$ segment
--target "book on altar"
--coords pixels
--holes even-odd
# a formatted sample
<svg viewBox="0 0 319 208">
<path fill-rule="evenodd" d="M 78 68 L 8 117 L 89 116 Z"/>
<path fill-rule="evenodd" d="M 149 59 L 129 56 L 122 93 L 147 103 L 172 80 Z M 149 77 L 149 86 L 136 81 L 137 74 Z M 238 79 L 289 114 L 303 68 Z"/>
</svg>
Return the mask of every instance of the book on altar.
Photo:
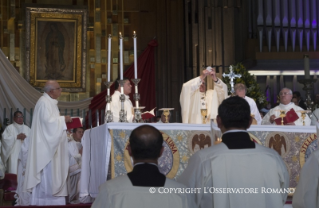
<svg viewBox="0 0 319 208">
<path fill-rule="evenodd" d="M 290 110 L 286 112 L 286 116 L 283 119 L 283 124 L 286 125 L 288 123 L 292 123 L 296 121 L 298 118 L 299 120 L 299 117 L 293 108 L 290 109 Z M 275 119 L 276 125 L 282 125 L 281 123 L 282 119 L 283 118 L 279 117 Z"/>
<path fill-rule="evenodd" d="M 81 118 L 79 117 L 72 117 L 72 122 L 70 122 L 66 123 L 68 131 L 70 129 L 72 129 L 82 127 Z"/>
<path fill-rule="evenodd" d="M 154 111 L 156 107 L 154 108 L 150 111 L 147 111 L 142 113 L 141 116 L 143 120 L 153 118 L 151 117 L 155 117 Z"/>
</svg>

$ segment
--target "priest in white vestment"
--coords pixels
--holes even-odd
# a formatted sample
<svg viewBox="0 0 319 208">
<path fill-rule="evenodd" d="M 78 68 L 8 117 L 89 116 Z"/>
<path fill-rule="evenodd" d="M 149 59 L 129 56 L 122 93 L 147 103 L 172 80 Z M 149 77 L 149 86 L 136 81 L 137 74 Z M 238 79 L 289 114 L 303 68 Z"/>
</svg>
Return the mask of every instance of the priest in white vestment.
<svg viewBox="0 0 319 208">
<path fill-rule="evenodd" d="M 201 109 L 207 109 L 207 115 L 206 122 L 211 119 L 215 119 L 217 115 L 217 111 L 218 107 L 223 100 L 228 97 L 228 92 L 227 85 L 220 80 L 216 76 L 215 69 L 211 68 L 211 70 L 204 70 L 200 76 L 193 79 L 183 84 L 183 85 L 180 97 L 180 101 L 182 117 L 182 123 L 198 124 L 202 124 L 203 122 L 201 113 Z M 209 78 L 213 79 L 214 83 L 214 90 L 210 89 L 206 91 L 205 80 L 206 76 Z"/>
<path fill-rule="evenodd" d="M 22 112 L 18 111 L 17 110 L 14 114 L 13 122 L 11 125 L 7 126 L 2 135 L 2 143 L 1 156 L 2 160 L 6 167 L 7 172 L 10 173 L 17 174 L 18 162 L 18 158 L 21 147 L 25 138 L 30 136 L 30 128 L 23 123 L 23 117 L 24 119 Z"/>
<path fill-rule="evenodd" d="M 293 203 L 292 201 L 293 208 L 318 208 L 319 206 L 319 195 L 318 197 L 319 189 L 318 183 L 319 181 L 319 150 L 315 150 L 317 151 L 312 152 L 310 156 L 306 161 L 301 171 L 297 187 L 293 196 Z"/>
<path fill-rule="evenodd" d="M 286 201 L 287 193 L 265 193 L 266 189 L 283 190 L 289 187 L 289 174 L 285 164 L 280 156 L 277 152 L 271 149 L 260 145 L 252 141 L 247 131 L 251 124 L 250 108 L 247 101 L 237 96 L 224 99 L 218 110 L 217 123 L 223 134 L 221 143 L 217 145 L 198 151 L 189 159 L 188 166 L 177 180 L 190 188 L 201 188 L 202 192 L 193 194 L 198 207 L 205 208 L 209 207 L 212 208 L 242 208 L 253 207 L 264 208 L 283 207 Z"/>
<path fill-rule="evenodd" d="M 116 89 L 111 97 L 112 99 L 110 107 L 113 114 L 113 122 L 119 122 L 120 118 L 119 114 L 121 109 L 121 103 L 120 99 L 121 93 L 121 87 L 119 83 L 118 82 L 118 78 L 114 83 L 114 85 L 115 89 Z M 123 88 L 123 92 L 125 97 L 124 106 L 124 110 L 127 114 L 127 121 L 130 123 L 134 122 L 133 121 L 134 116 L 133 107 L 132 103 L 129 97 L 130 92 L 131 94 L 131 89 L 132 87 L 129 80 L 130 79 L 124 78 L 125 82 Z M 107 109 L 104 111 L 107 112 Z"/>
<path fill-rule="evenodd" d="M 261 125 L 262 119 L 255 101 L 251 98 L 247 96 L 246 97 L 246 93 L 247 89 L 245 85 L 241 83 L 237 83 L 234 88 L 235 88 L 235 94 L 240 97 L 244 98 L 248 103 L 250 107 L 251 113 L 251 114 L 256 121 L 257 121 L 257 125 Z"/>
<path fill-rule="evenodd" d="M 134 167 L 132 171 L 126 175 L 120 176 L 101 185 L 99 193 L 92 206 L 92 208 L 126 208 L 130 207 L 139 208 L 162 208 L 166 207 L 179 208 L 194 208 L 195 204 L 190 194 L 185 193 L 185 186 L 171 179 L 166 178 L 159 170 L 158 165 L 158 159 L 164 151 L 163 142 L 163 137 L 160 131 L 155 128 L 155 127 L 147 125 L 142 125 L 133 130 L 129 138 L 128 151 L 133 160 Z M 168 193 L 162 193 L 166 190 L 176 190 L 177 187 L 184 192 L 177 192 L 172 191 Z"/>
<path fill-rule="evenodd" d="M 80 184 L 81 172 L 82 151 L 82 147 L 81 140 L 83 136 L 83 128 L 79 127 L 81 128 L 77 128 L 73 129 L 73 133 L 68 138 L 69 160 L 69 171 L 68 188 L 69 202 L 74 204 L 80 202 L 79 199 Z"/>
<path fill-rule="evenodd" d="M 292 101 L 291 103 L 292 97 L 292 93 L 291 89 L 287 88 L 283 88 L 279 93 L 280 97 L 280 104 L 274 108 L 270 109 L 270 110 L 264 117 L 262 121 L 262 125 L 276 125 L 275 120 L 277 117 L 278 119 L 280 115 L 280 111 L 283 110 L 287 113 L 292 107 L 297 114 L 299 118 L 294 122 L 293 123 L 289 123 L 286 125 L 297 125 L 301 126 L 303 125 L 303 121 L 301 116 L 301 112 L 305 110 L 298 106 L 296 106 Z M 309 126 L 311 123 L 311 121 L 308 115 L 306 113 L 305 122 L 305 126 Z"/>
<path fill-rule="evenodd" d="M 28 151 L 29 147 L 30 139 L 29 137 L 26 137 L 23 143 L 22 143 L 20 152 L 18 158 L 18 167 L 17 180 L 18 182 L 15 196 L 16 200 L 16 202 L 15 206 L 29 206 L 31 203 L 31 193 L 29 192 L 24 192 L 23 187 L 24 186 L 25 174 L 26 167 L 28 155 Z"/>
<path fill-rule="evenodd" d="M 57 82 L 53 80 L 48 80 L 45 85 L 43 96 L 38 100 L 34 110 L 33 117 L 30 139 L 29 149 L 24 186 L 24 189 L 32 193 L 31 205 L 66 205 L 65 197 L 67 196 L 67 179 L 69 166 L 68 147 L 66 129 L 67 129 L 66 122 L 72 122 L 72 118 L 69 116 L 61 116 L 57 105 L 58 101 L 56 100 L 61 94 L 62 89 Z"/>
</svg>

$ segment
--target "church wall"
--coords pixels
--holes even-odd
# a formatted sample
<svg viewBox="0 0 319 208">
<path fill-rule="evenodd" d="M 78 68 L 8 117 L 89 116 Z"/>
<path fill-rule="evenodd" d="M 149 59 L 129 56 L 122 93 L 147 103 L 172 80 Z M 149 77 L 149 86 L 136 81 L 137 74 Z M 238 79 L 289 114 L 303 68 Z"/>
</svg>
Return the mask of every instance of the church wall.
<svg viewBox="0 0 319 208">
<path fill-rule="evenodd" d="M 87 8 L 88 12 L 87 38 L 86 45 L 87 50 L 86 65 L 86 92 L 72 93 L 63 92 L 60 100 L 67 101 L 75 101 L 91 97 L 102 91 L 106 88 L 104 84 L 107 76 L 107 40 L 108 34 L 112 34 L 112 52 L 111 79 L 114 80 L 118 77 L 118 33 L 122 32 L 124 39 L 124 54 L 129 62 L 123 64 L 126 70 L 134 61 L 133 48 L 133 40 L 132 42 L 133 31 L 137 32 L 137 52 L 139 56 L 147 46 L 148 42 L 155 37 L 158 41 L 158 46 L 156 49 L 156 79 L 157 107 L 175 107 L 178 111 L 179 107 L 179 95 L 182 84 L 184 81 L 185 45 L 184 30 L 184 9 L 183 0 L 74 0 L 0 0 L 0 47 L 14 66 L 19 71 L 22 76 L 26 77 L 25 60 L 25 5 L 32 5 L 37 6 L 46 5 L 68 8 L 83 6 Z"/>
</svg>

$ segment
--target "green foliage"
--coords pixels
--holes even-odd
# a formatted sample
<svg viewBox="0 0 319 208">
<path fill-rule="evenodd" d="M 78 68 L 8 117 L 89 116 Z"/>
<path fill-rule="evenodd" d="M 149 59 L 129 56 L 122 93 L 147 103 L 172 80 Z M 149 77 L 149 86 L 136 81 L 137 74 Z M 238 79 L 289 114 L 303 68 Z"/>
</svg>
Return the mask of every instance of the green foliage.
<svg viewBox="0 0 319 208">
<path fill-rule="evenodd" d="M 233 70 L 235 74 L 242 74 L 241 78 L 237 78 L 233 80 L 235 84 L 240 83 L 242 83 L 246 85 L 247 89 L 246 95 L 251 98 L 254 99 L 257 105 L 258 109 L 260 109 L 268 104 L 265 95 L 264 97 L 264 93 L 262 93 L 258 84 L 255 80 L 253 75 L 250 74 L 242 64 L 243 63 L 238 63 L 237 65 L 233 66 Z M 222 79 L 225 84 L 227 84 L 229 92 L 231 91 L 230 81 L 229 77 L 224 78 L 224 76 Z M 230 72 L 225 72 L 228 73 Z"/>
</svg>

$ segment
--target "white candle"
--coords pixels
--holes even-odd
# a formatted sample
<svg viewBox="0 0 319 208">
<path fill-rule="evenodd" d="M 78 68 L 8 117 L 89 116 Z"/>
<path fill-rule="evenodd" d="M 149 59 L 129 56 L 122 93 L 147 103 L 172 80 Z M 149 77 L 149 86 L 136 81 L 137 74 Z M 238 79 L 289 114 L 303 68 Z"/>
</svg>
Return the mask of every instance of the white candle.
<svg viewBox="0 0 319 208">
<path fill-rule="evenodd" d="M 137 52 L 136 39 L 136 35 L 135 30 L 133 34 L 134 46 L 134 78 L 137 79 Z"/>
<path fill-rule="evenodd" d="M 139 109 L 139 101 L 137 99 L 135 103 L 137 109 L 138 107 Z M 138 88 L 139 87 L 135 86 L 135 93 L 138 93 Z"/>
<path fill-rule="evenodd" d="M 305 79 L 310 79 L 310 75 L 309 62 L 309 56 L 308 55 L 304 55 L 304 67 L 305 75 Z"/>
<path fill-rule="evenodd" d="M 123 80 L 123 39 L 120 31 L 119 37 L 120 35 L 119 39 L 120 37 L 120 79 Z"/>
<path fill-rule="evenodd" d="M 109 34 L 108 41 L 108 82 L 110 82 L 110 75 L 111 67 L 110 69 L 111 63 L 111 38 L 112 40 L 111 34 Z M 109 96 L 109 93 L 108 94 Z"/>
</svg>

